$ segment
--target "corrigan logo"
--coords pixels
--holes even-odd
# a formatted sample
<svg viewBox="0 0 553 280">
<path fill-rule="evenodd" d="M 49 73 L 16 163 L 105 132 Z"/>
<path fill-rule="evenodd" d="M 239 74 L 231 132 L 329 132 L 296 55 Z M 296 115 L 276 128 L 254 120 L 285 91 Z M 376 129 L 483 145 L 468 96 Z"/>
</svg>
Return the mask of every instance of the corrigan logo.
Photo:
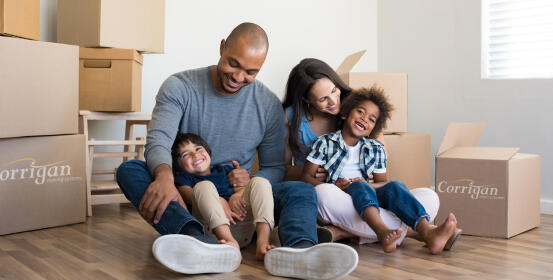
<svg viewBox="0 0 553 280">
<path fill-rule="evenodd" d="M 437 191 L 442 193 L 455 194 L 464 194 L 468 195 L 472 199 L 491 199 L 489 200 L 505 199 L 505 197 L 498 194 L 499 189 L 493 185 L 475 185 L 474 180 L 470 179 L 459 179 L 450 183 L 447 181 L 440 181 L 437 187 Z"/>
<path fill-rule="evenodd" d="M 30 158 L 23 158 L 9 162 L 0 170 L 0 182 L 20 180 L 26 180 L 30 179 L 34 181 L 34 183 L 40 185 L 46 183 L 57 182 L 61 183 L 65 182 L 78 181 L 83 179 L 80 177 L 71 177 L 71 165 L 63 164 L 67 160 L 42 165 L 38 165 L 36 159 L 28 157 Z M 27 166 L 16 168 L 13 166 L 23 162 L 30 162 Z"/>
</svg>

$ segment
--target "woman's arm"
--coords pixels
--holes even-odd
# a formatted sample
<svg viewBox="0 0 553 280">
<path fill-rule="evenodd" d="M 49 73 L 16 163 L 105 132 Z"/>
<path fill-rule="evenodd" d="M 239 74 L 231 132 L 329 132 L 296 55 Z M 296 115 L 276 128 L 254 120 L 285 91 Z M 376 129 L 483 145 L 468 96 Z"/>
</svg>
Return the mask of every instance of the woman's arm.
<svg viewBox="0 0 553 280">
<path fill-rule="evenodd" d="M 305 182 L 313 185 L 314 187 L 322 183 L 320 182 L 322 181 L 317 180 L 316 176 L 318 168 L 321 167 L 318 165 L 308 161 L 307 160 L 304 166 L 303 165 L 303 170 L 301 178 L 301 180 Z"/>
</svg>

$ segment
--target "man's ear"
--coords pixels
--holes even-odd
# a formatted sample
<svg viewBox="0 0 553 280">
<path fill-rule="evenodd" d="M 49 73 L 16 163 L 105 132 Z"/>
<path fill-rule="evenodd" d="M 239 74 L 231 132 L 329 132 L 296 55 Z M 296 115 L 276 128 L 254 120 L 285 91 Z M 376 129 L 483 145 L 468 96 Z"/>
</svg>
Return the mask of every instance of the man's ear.
<svg viewBox="0 0 553 280">
<path fill-rule="evenodd" d="M 346 120 L 347 117 L 341 114 L 340 113 L 340 117 L 342 120 Z"/>
<path fill-rule="evenodd" d="M 226 43 L 225 39 L 222 39 L 220 45 L 220 55 L 221 57 L 225 48 Z"/>
</svg>

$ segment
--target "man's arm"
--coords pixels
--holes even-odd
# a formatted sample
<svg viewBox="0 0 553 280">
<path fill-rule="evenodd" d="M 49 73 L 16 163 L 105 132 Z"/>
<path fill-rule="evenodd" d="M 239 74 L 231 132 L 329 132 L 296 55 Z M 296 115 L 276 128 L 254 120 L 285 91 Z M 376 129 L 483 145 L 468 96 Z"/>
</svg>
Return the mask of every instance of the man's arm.
<svg viewBox="0 0 553 280">
<path fill-rule="evenodd" d="M 171 147 L 177 132 L 179 124 L 183 114 L 183 106 L 184 102 L 182 93 L 183 83 L 175 77 L 171 76 L 164 83 L 161 87 L 156 98 L 156 104 L 153 112 L 147 137 L 147 142 L 145 152 L 146 163 L 154 179 L 146 191 L 139 206 L 139 210 L 145 220 L 151 223 L 157 224 L 161 218 L 166 208 L 171 201 L 176 201 L 184 208 L 186 207 L 183 200 L 174 184 L 174 179 L 171 167 L 172 163 L 171 151 Z"/>
<path fill-rule="evenodd" d="M 284 112 L 279 102 L 273 102 L 267 123 L 267 129 L 264 134 L 264 138 L 258 147 L 259 171 L 254 176 L 262 177 L 267 179 L 273 184 L 281 182 L 285 173 L 285 164 L 284 159 L 286 130 L 284 116 Z"/>
</svg>

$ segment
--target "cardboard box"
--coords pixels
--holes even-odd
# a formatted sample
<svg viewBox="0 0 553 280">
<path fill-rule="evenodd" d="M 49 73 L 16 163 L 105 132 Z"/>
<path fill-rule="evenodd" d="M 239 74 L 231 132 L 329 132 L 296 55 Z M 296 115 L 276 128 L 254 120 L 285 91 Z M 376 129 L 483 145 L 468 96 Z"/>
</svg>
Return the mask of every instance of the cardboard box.
<svg viewBox="0 0 553 280">
<path fill-rule="evenodd" d="M 165 9 L 165 0 L 58 0 L 57 42 L 77 45 L 84 47 L 108 47 L 130 49 L 134 49 L 145 52 L 164 53 Z"/>
<path fill-rule="evenodd" d="M 60 44 L 5 37 L 0 37 L 0 138 L 42 135 L 71 134 L 78 134 L 78 47 Z"/>
<path fill-rule="evenodd" d="M 388 180 L 399 180 L 406 184 L 409 189 L 421 187 L 430 187 L 431 181 L 431 138 L 430 134 L 414 133 L 403 133 L 399 134 L 392 134 L 384 135 L 384 142 L 387 154 L 387 176 Z"/>
<path fill-rule="evenodd" d="M 81 48 L 80 52 L 79 73 L 80 77 L 79 90 L 79 106 L 80 110 L 102 111 L 125 112 L 130 111 L 141 112 L 141 106 L 142 55 L 135 50 L 123 49 L 99 48 Z"/>
<path fill-rule="evenodd" d="M 464 234 L 488 237 L 497 237 L 508 238 L 538 226 L 540 222 L 540 156 L 536 155 L 518 153 L 519 148 L 481 147 L 476 146 L 479 137 L 483 129 L 483 124 L 475 123 L 451 123 L 447 129 L 436 157 L 436 191 L 440 198 L 440 209 L 436 220 L 438 224 L 444 221 L 449 212 L 453 212 L 456 216 L 458 221 L 458 227 L 463 229 Z"/>
<path fill-rule="evenodd" d="M 39 40 L 39 29 L 40 7 L 40 0 L 0 0 L 0 34 L 26 38 L 35 40 Z"/>
<path fill-rule="evenodd" d="M 0 235 L 75 223 L 84 222 L 86 212 L 85 159 L 84 161 L 85 140 L 83 135 L 66 135 L 64 136 L 27 137 L 20 138 L 0 139 L 0 152 L 2 156 L 0 160 Z"/>
<path fill-rule="evenodd" d="M 336 71 L 344 82 L 352 88 L 370 87 L 376 85 L 384 89 L 385 93 L 389 96 L 390 102 L 394 105 L 395 109 L 392 113 L 391 119 L 387 123 L 387 127 L 383 133 L 396 133 L 407 132 L 408 120 L 408 94 L 407 73 L 392 73 L 370 72 L 351 72 L 352 69 L 366 51 L 360 51 L 345 58 Z"/>
</svg>

